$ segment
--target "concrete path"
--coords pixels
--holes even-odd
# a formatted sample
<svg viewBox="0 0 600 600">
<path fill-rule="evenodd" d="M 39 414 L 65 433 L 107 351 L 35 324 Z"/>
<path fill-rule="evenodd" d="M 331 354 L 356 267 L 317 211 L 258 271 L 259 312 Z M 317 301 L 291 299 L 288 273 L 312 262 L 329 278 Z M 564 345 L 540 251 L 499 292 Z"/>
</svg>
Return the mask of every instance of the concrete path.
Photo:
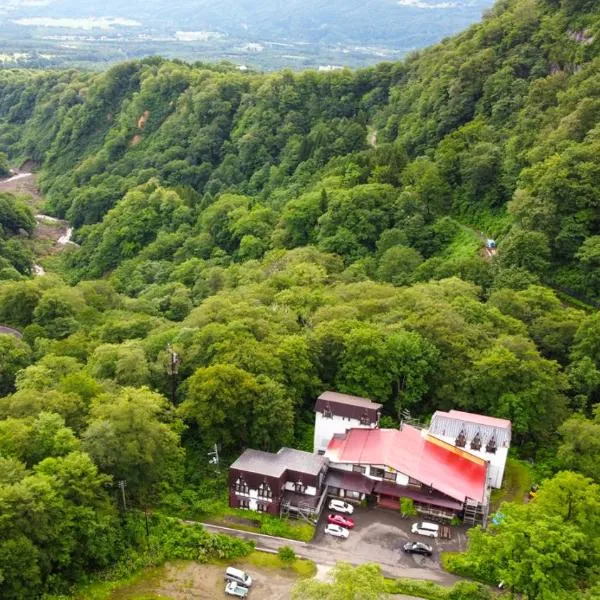
<svg viewBox="0 0 600 600">
<path fill-rule="evenodd" d="M 0 326 L 0 334 L 11 335 L 20 339 L 21 338 L 23 337 L 21 332 L 13 328 L 7 326 L 1 325 Z"/>
</svg>

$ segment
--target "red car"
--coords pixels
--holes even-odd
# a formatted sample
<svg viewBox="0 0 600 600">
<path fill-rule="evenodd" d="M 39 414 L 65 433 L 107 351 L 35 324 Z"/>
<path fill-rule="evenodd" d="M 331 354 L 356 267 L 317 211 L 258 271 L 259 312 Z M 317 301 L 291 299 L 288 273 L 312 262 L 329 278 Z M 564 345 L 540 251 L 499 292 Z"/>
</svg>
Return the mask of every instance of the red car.
<svg viewBox="0 0 600 600">
<path fill-rule="evenodd" d="M 353 519 L 344 516 L 340 514 L 328 514 L 328 522 L 334 524 L 350 529 L 354 527 L 354 523 Z"/>
</svg>

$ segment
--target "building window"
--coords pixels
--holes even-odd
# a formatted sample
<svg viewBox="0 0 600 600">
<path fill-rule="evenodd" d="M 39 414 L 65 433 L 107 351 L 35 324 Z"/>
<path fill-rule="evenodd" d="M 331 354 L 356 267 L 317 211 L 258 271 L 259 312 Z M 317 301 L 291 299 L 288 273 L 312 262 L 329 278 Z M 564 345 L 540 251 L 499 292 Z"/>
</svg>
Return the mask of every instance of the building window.
<svg viewBox="0 0 600 600">
<path fill-rule="evenodd" d="M 294 484 L 295 486 L 295 491 L 298 493 L 305 493 L 306 487 L 301 481 L 299 481 Z"/>
<path fill-rule="evenodd" d="M 411 486 L 419 487 L 420 488 L 422 484 L 421 483 L 421 482 L 411 477 L 409 477 L 408 481 L 408 485 Z"/>
<path fill-rule="evenodd" d="M 466 437 L 464 429 L 462 429 L 456 439 L 455 444 L 458 447 L 464 448 L 466 445 Z"/>
<path fill-rule="evenodd" d="M 393 481 L 395 482 L 397 478 L 397 474 L 394 472 L 390 472 L 386 471 L 384 474 L 384 479 L 388 480 Z"/>
<path fill-rule="evenodd" d="M 323 413 L 322 413 L 324 418 L 333 418 L 333 415 L 330 407 L 328 406 L 327 406 L 323 408 Z"/>
<path fill-rule="evenodd" d="M 491 437 L 486 446 L 486 451 L 489 453 L 494 453 L 495 455 L 497 448 L 496 441 L 494 437 Z"/>
<path fill-rule="evenodd" d="M 249 509 L 249 500 L 243 499 L 242 498 L 239 502 L 240 504 L 239 508 L 244 509 Z"/>
<path fill-rule="evenodd" d="M 247 484 L 243 478 L 239 477 L 236 481 L 234 487 L 236 492 L 240 494 L 249 494 L 249 489 Z"/>
<path fill-rule="evenodd" d="M 259 512 L 263 513 L 267 511 L 267 509 L 266 505 L 259 503 L 257 505 L 257 512 Z"/>
<path fill-rule="evenodd" d="M 268 499 L 272 499 L 272 492 L 269 485 L 264 482 L 259 485 L 258 490 L 258 497 Z"/>
<path fill-rule="evenodd" d="M 371 421 L 367 413 L 363 413 L 361 417 L 360 418 L 360 424 L 365 425 L 369 425 Z"/>
<path fill-rule="evenodd" d="M 383 478 L 385 472 L 383 468 L 382 468 L 371 466 L 370 469 L 370 476 L 372 477 Z"/>
<path fill-rule="evenodd" d="M 481 449 L 482 443 L 480 433 L 478 432 L 472 440 L 470 445 L 471 449 L 478 451 Z"/>
<path fill-rule="evenodd" d="M 325 455 L 325 450 L 321 450 L 323 449 L 319 450 L 318 451 L 318 455 L 322 456 Z"/>
<path fill-rule="evenodd" d="M 364 474 L 366 473 L 366 467 L 361 465 L 353 465 L 352 470 L 354 472 L 356 472 Z"/>
</svg>

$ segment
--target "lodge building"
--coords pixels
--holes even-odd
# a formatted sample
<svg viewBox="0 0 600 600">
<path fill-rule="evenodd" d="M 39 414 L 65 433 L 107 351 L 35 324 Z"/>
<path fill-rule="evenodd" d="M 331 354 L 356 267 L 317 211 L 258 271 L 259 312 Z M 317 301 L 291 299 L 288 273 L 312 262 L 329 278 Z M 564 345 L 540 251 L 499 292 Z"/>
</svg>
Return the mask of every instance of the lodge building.
<svg viewBox="0 0 600 600">
<path fill-rule="evenodd" d="M 229 473 L 230 506 L 282 515 L 298 516 L 310 521 L 317 520 L 328 495 L 355 501 L 365 501 L 369 504 L 398 510 L 400 498 L 410 498 L 421 515 L 445 521 L 459 514 L 467 524 L 486 523 L 491 487 L 500 487 L 511 437 L 511 421 L 459 411 L 436 412 L 428 429 L 402 423 L 399 429 L 380 429 L 379 422 L 382 406 L 368 399 L 335 392 L 323 392 L 315 403 L 314 454 L 283 447 L 277 454 L 248 449 L 231 465 Z"/>
</svg>

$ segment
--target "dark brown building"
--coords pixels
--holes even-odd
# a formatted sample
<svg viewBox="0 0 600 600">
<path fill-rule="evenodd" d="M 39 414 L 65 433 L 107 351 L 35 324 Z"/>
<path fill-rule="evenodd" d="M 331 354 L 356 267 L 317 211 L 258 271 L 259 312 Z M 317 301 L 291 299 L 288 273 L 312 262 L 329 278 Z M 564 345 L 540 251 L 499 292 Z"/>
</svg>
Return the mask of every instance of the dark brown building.
<svg viewBox="0 0 600 600">
<path fill-rule="evenodd" d="M 278 515 L 285 513 L 302 513 L 309 517 L 315 513 L 322 503 L 324 484 L 328 461 L 325 457 L 306 452 L 283 447 L 278 453 L 271 453 L 250 449 L 246 450 L 231 466 L 229 472 L 229 502 L 231 507 L 253 510 Z"/>
</svg>

